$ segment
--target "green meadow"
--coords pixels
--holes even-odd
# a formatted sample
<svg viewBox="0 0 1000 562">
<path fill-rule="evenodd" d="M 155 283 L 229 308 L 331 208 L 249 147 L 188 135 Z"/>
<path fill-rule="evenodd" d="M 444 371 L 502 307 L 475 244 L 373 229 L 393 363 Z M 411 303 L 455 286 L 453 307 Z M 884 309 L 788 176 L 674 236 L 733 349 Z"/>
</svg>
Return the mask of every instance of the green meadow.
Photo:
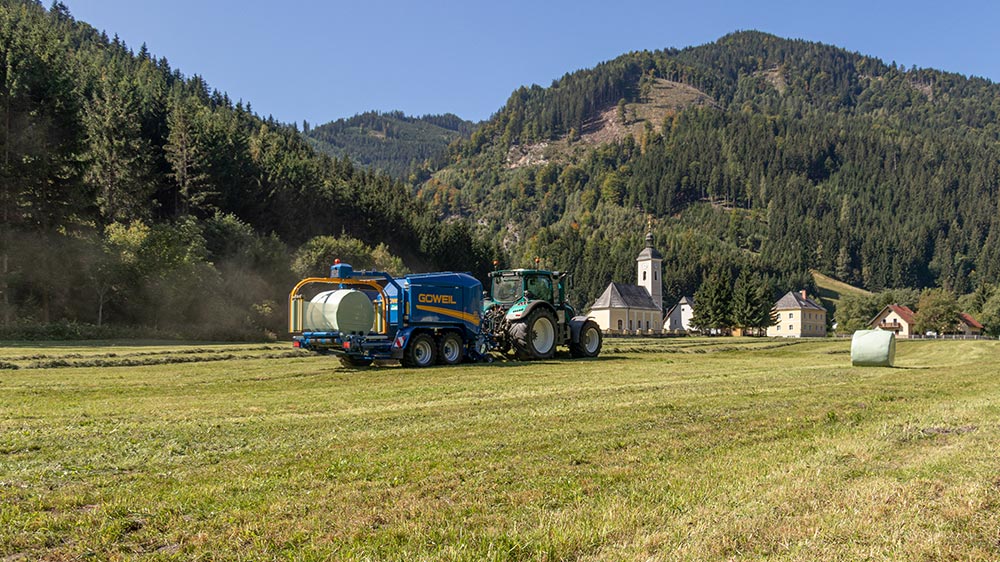
<svg viewBox="0 0 1000 562">
<path fill-rule="evenodd" d="M 536 363 L 501 362 L 419 370 L 390 366 L 348 371 L 334 359 L 294 351 L 285 345 L 139 344 L 0 344 L 0 560 L 997 560 L 1000 547 L 1000 341 L 900 341 L 896 368 L 851 368 L 848 340 L 788 341 L 742 338 L 607 340 L 601 358 L 585 361 L 562 358 Z"/>
</svg>

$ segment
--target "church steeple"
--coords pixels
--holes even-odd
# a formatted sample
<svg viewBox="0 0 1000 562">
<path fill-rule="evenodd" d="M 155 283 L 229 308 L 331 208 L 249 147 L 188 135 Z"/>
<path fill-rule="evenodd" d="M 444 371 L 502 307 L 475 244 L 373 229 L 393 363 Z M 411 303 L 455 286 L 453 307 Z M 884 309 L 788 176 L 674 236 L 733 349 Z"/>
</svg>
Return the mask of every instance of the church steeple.
<svg viewBox="0 0 1000 562">
<path fill-rule="evenodd" d="M 662 256 L 653 246 L 654 239 L 651 231 L 652 227 L 652 217 L 650 217 L 645 242 L 645 247 L 637 257 L 638 285 L 645 288 L 662 313 Z"/>
</svg>

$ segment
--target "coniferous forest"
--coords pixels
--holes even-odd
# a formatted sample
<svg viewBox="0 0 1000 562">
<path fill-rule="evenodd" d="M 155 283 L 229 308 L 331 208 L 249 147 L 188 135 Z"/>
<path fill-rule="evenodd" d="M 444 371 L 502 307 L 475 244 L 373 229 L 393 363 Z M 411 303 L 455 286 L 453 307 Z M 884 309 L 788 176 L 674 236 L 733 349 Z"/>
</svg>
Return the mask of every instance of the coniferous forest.
<svg viewBox="0 0 1000 562">
<path fill-rule="evenodd" d="M 348 158 L 332 158 L 316 153 L 295 128 L 255 114 L 250 105 L 214 90 L 199 76 L 187 77 L 141 46 L 137 51 L 75 19 L 58 1 L 48 10 L 33 1 L 6 0 L 0 6 L 0 59 L 3 65 L 0 104 L 0 321 L 9 336 L 49 335 L 71 337 L 80 325 L 130 327 L 139 331 L 207 337 L 256 337 L 284 326 L 284 300 L 293 282 L 338 257 L 353 260 L 358 266 L 427 269 L 470 269 L 493 258 L 474 241 L 465 220 L 442 221 L 411 196 L 406 185 L 384 174 L 355 166 Z"/>
<path fill-rule="evenodd" d="M 679 50 L 630 53 L 591 69 L 566 75 L 547 88 L 534 86 L 514 92 L 501 112 L 464 141 L 451 146 L 452 164 L 419 188 L 421 197 L 449 213 L 476 217 L 517 262 L 538 255 L 575 273 L 577 299 L 591 301 L 611 279 L 631 281 L 647 216 L 653 217 L 656 242 L 664 257 L 664 294 L 669 304 L 694 293 L 713 268 L 722 267 L 733 281 L 747 267 L 769 284 L 775 297 L 788 290 L 813 289 L 810 268 L 869 290 L 940 287 L 958 296 L 979 290 L 989 295 L 1000 277 L 1000 122 L 1000 87 L 988 81 L 933 70 L 907 69 L 834 47 L 755 32 L 739 32 L 711 44 Z M 673 83 L 696 89 L 711 101 L 662 110 L 656 119 L 642 119 L 643 106 L 657 103 L 654 88 Z M 608 127 L 607 121 L 620 122 L 628 132 L 607 143 L 586 143 L 588 131 Z M 517 157 L 533 153 L 527 165 Z"/>
<path fill-rule="evenodd" d="M 631 282 L 648 225 L 663 256 L 665 304 L 694 293 L 710 275 L 762 285 L 773 298 L 789 290 L 814 289 L 810 268 L 869 290 L 941 288 L 975 305 L 974 313 L 995 309 L 1000 321 L 1000 163 L 1000 88 L 989 81 L 935 70 L 907 68 L 827 45 L 744 31 L 698 47 L 631 53 L 540 86 L 520 87 L 490 120 L 477 127 L 452 115 L 424 117 L 371 113 L 313 128 L 284 124 L 256 114 L 249 103 L 212 89 L 204 77 L 187 76 L 141 46 L 136 49 L 75 19 L 59 1 L 47 9 L 32 0 L 0 0 L 0 220 L 0 321 L 9 337 L 135 332 L 210 337 L 253 337 L 282 331 L 286 291 L 301 276 L 319 273 L 334 257 L 394 271 L 464 270 L 482 275 L 496 258 L 504 265 L 525 266 L 538 255 L 544 266 L 573 273 L 571 299 L 585 308 L 611 280 Z M 687 101 L 663 101 L 662 92 L 698 92 Z"/>
<path fill-rule="evenodd" d="M 385 112 L 368 111 L 346 119 L 340 119 L 313 128 L 304 121 L 302 131 L 316 149 L 333 157 L 347 157 L 360 165 L 383 171 L 395 177 L 418 181 L 429 171 L 445 165 L 448 145 L 463 136 L 467 137 L 474 131 L 475 125 L 452 114 L 409 117 L 398 111 Z"/>
</svg>

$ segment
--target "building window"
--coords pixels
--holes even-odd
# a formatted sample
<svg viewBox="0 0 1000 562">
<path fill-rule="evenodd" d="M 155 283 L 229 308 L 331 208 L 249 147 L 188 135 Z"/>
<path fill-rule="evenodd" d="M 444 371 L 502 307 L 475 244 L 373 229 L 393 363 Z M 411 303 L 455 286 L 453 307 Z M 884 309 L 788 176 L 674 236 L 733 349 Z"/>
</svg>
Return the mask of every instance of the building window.
<svg viewBox="0 0 1000 562">
<path fill-rule="evenodd" d="M 658 271 L 657 273 L 654 269 L 654 281 L 658 279 Z"/>
<path fill-rule="evenodd" d="M 645 281 L 646 279 L 646 271 L 642 271 L 642 281 Z"/>
<path fill-rule="evenodd" d="M 776 330 L 779 331 L 781 330 L 781 326 L 779 325 L 777 325 Z"/>
<path fill-rule="evenodd" d="M 793 318 L 793 313 L 789 312 L 791 313 L 788 313 L 788 317 L 789 319 Z"/>
<path fill-rule="evenodd" d="M 631 331 L 633 328 L 633 321 L 631 320 L 629 320 L 628 329 Z"/>
<path fill-rule="evenodd" d="M 789 332 L 790 331 L 793 331 L 793 325 L 790 324 L 788 327 Z"/>
<path fill-rule="evenodd" d="M 617 322 L 617 328 L 620 332 L 623 328 L 623 322 L 620 318 Z"/>
<path fill-rule="evenodd" d="M 646 330 L 649 331 L 650 329 L 650 323 L 647 319 L 646 324 Z"/>
</svg>

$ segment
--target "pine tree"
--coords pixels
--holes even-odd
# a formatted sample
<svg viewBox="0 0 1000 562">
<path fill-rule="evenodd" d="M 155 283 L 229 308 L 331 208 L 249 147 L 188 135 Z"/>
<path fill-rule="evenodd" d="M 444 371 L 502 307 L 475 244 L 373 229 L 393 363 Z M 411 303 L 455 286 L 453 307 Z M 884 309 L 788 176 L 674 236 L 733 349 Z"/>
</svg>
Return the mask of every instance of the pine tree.
<svg viewBox="0 0 1000 562">
<path fill-rule="evenodd" d="M 694 312 L 691 322 L 692 326 L 707 333 L 713 330 L 724 331 L 732 327 L 732 316 L 731 301 L 732 297 L 730 275 L 721 266 L 712 271 L 695 294 L 695 303 Z"/>
<path fill-rule="evenodd" d="M 201 144 L 198 122 L 199 107 L 196 98 L 190 97 L 176 89 L 171 96 L 167 121 L 169 129 L 167 143 L 164 147 L 166 158 L 171 167 L 170 177 L 176 182 L 175 213 L 178 217 L 187 215 L 193 210 L 208 209 L 208 198 L 215 194 L 208 189 L 207 156 Z"/>
<path fill-rule="evenodd" d="M 148 141 L 142 136 L 138 102 L 133 84 L 124 79 L 117 79 L 106 72 L 100 79 L 96 92 L 86 105 L 83 120 L 87 132 L 88 152 L 87 157 L 88 163 L 85 178 L 94 188 L 99 212 L 105 223 L 118 221 L 125 222 L 148 216 L 153 188 L 151 164 L 152 157 Z"/>
<path fill-rule="evenodd" d="M 731 317 L 733 326 L 744 329 L 750 328 L 756 324 L 757 302 L 756 304 L 757 291 L 748 268 L 743 268 L 740 273 L 732 289 L 731 308 Z"/>
</svg>

